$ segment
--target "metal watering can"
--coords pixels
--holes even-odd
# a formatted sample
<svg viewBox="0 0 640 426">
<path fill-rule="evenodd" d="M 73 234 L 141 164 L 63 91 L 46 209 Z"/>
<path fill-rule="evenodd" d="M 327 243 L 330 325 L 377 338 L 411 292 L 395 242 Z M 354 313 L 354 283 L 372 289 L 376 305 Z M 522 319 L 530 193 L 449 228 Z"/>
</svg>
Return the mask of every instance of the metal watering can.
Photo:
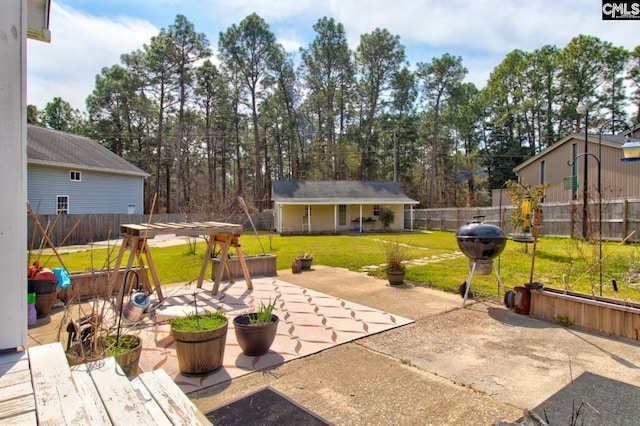
<svg viewBox="0 0 640 426">
<path fill-rule="evenodd" d="M 139 278 L 137 273 L 130 269 L 125 275 L 123 285 L 123 292 L 127 281 L 128 275 L 130 272 L 135 274 L 136 280 L 136 284 L 135 288 L 131 293 L 127 304 L 125 308 L 121 310 L 122 316 L 128 320 L 134 322 L 140 321 L 144 316 L 144 314 L 151 304 L 151 300 L 148 293 L 139 289 Z"/>
</svg>

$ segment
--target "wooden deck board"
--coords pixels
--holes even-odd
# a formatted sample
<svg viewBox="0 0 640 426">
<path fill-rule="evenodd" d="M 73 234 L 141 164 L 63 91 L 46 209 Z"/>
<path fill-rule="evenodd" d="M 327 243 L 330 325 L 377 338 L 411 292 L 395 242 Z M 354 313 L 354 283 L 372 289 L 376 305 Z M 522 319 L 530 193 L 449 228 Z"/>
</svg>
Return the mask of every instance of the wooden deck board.
<svg viewBox="0 0 640 426">
<path fill-rule="evenodd" d="M 31 374 L 29 370 L 23 370 L 7 373 L 0 376 L 0 388 L 4 388 L 4 387 L 13 385 L 19 383 L 27 383 L 31 384 Z M 33 389 L 31 385 L 31 392 L 33 392 Z"/>
<path fill-rule="evenodd" d="M 80 393 L 83 403 L 91 422 L 91 425 L 111 425 L 108 413 L 102 401 L 94 383 L 91 377 L 84 366 L 73 366 L 71 369 L 72 376 Z"/>
<path fill-rule="evenodd" d="M 62 345 L 58 342 L 51 344 L 36 346 L 25 351 L 0 354 L 0 425 L 136 425 L 211 425 L 206 418 L 163 370 L 150 371 L 130 380 L 112 357 L 90 363 L 69 367 Z"/>
<path fill-rule="evenodd" d="M 131 383 L 134 389 L 138 392 L 138 396 L 142 403 L 149 412 L 152 418 L 153 418 L 157 425 L 171 425 L 173 424 L 167 417 L 162 409 L 138 376 L 131 379 Z"/>
<path fill-rule="evenodd" d="M 141 374 L 138 377 L 145 385 L 171 422 L 176 425 L 211 425 L 211 422 L 197 408 L 193 403 L 172 380 L 164 370 L 160 369 Z"/>
<path fill-rule="evenodd" d="M 15 421 L 14 419 L 25 415 L 36 417 L 35 402 L 33 394 L 31 394 L 19 397 L 5 400 L 4 395 L 0 401 L 0 424 L 11 424 L 7 422 Z M 18 422 L 13 424 L 19 424 Z"/>
<path fill-rule="evenodd" d="M 35 402 L 29 367 L 28 354 L 24 351 L 17 351 L 13 352 L 7 352 L 0 354 L 0 424 L 7 425 L 35 424 L 36 420 L 35 407 Z"/>
<path fill-rule="evenodd" d="M 83 402 L 71 374 L 68 363 L 60 342 L 37 346 L 28 349 L 31 372 L 39 424 L 89 424 L 89 417 L 83 406 Z"/>
<path fill-rule="evenodd" d="M 34 410 L 30 412 L 25 413 L 9 418 L 5 419 L 1 419 L 2 426 L 14 426 L 35 425 L 37 422 L 37 418 Z"/>
<path fill-rule="evenodd" d="M 106 409 L 113 425 L 134 425 L 138 426 L 143 425 L 155 425 L 155 423 L 144 406 L 140 401 L 128 378 L 124 373 L 113 357 L 109 357 L 102 360 L 84 364 L 88 370 Z"/>
</svg>

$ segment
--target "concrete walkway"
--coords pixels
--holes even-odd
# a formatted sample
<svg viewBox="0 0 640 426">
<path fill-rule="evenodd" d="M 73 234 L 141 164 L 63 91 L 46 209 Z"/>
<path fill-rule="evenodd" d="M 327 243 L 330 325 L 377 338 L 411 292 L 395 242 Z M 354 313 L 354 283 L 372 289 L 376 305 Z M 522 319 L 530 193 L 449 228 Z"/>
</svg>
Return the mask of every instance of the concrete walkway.
<svg viewBox="0 0 640 426">
<path fill-rule="evenodd" d="M 266 386 L 271 386 L 336 425 L 489 425 L 499 421 L 513 422 L 521 417 L 524 409 L 535 409 L 561 391 L 572 392 L 572 382 L 589 373 L 590 383 L 556 409 L 556 424 L 569 424 L 572 402 L 587 401 L 581 410 L 589 415 L 584 424 L 637 425 L 640 413 L 640 342 L 620 339 L 580 331 L 516 314 L 497 302 L 475 302 L 461 308 L 461 297 L 457 294 L 407 285 L 391 288 L 386 281 L 343 269 L 314 265 L 311 270 L 297 275 L 287 270 L 278 271 L 278 279 L 415 320 L 415 323 L 335 347 L 317 354 L 285 363 L 268 371 L 256 372 L 189 395 L 201 411 L 206 412 Z M 47 343 L 56 328 L 53 323 L 46 327 L 29 329 L 30 345 Z M 602 399 L 613 401 L 613 408 L 603 408 Z M 614 409 L 622 414 L 616 417 L 608 411 Z M 173 244 L 156 240 L 155 244 Z"/>
<path fill-rule="evenodd" d="M 413 324 L 407 325 L 290 362 L 266 372 L 255 373 L 190 395 L 202 411 L 207 411 L 268 385 L 273 387 L 331 422 L 340 425 L 458 425 L 462 424 L 489 425 L 499 421 L 514 421 L 521 417 L 524 409 L 534 409 L 570 384 L 585 371 L 630 385 L 619 387 L 625 392 L 610 396 L 620 401 L 619 407 L 626 407 L 629 425 L 635 425 L 640 417 L 640 396 L 640 342 L 613 338 L 580 331 L 516 314 L 497 303 L 476 302 L 461 308 L 461 296 L 425 288 L 408 286 L 390 287 L 386 281 L 342 269 L 318 265 L 300 275 L 280 270 L 277 277 L 282 280 L 416 320 Z M 600 396 L 595 392 L 575 397 L 591 400 L 593 408 L 586 406 L 581 411 L 590 410 L 588 419 L 598 419 L 597 424 L 624 424 L 618 416 L 614 422 L 607 422 L 607 412 L 596 413 Z M 571 406 L 565 407 L 567 419 L 560 424 L 570 424 Z"/>
</svg>

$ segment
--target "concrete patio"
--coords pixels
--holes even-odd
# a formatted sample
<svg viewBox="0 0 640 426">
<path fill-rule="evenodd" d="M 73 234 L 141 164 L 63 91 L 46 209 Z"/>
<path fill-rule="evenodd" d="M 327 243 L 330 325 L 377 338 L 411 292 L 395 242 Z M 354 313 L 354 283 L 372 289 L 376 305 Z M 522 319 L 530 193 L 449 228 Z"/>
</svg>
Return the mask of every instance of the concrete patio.
<svg viewBox="0 0 640 426">
<path fill-rule="evenodd" d="M 499 421 L 513 421 L 521 417 L 524 409 L 536 408 L 587 372 L 619 384 L 620 392 L 610 396 L 623 418 L 602 410 L 596 385 L 593 391 L 575 395 L 576 400 L 591 400 L 592 404 L 581 409 L 600 424 L 637 424 L 635 419 L 640 418 L 640 391 L 640 346 L 637 341 L 613 338 L 564 327 L 513 313 L 497 302 L 477 302 L 462 308 L 460 295 L 409 285 L 390 287 L 386 281 L 338 268 L 316 265 L 301 275 L 279 270 L 278 280 L 409 319 L 415 322 L 348 342 L 260 371 L 252 372 L 188 394 L 202 412 L 206 412 L 266 386 L 270 386 L 331 422 L 338 425 L 489 424 Z M 52 323 L 29 330 L 32 344 L 45 343 L 55 327 Z M 572 408 L 567 406 L 554 408 L 563 419 Z M 233 286 L 245 286 L 241 280 Z"/>
</svg>

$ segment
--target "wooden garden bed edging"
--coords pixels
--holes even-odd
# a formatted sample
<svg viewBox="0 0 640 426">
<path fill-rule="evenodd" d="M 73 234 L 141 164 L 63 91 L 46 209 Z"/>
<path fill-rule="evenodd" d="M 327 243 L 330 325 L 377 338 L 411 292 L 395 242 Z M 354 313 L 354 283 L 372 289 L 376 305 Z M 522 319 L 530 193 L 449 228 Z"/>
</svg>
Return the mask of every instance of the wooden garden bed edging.
<svg viewBox="0 0 640 426">
<path fill-rule="evenodd" d="M 66 289 L 60 289 L 57 294 L 57 298 L 65 302 L 75 298 L 83 299 L 93 297 L 109 297 L 108 290 L 109 279 L 114 272 L 111 270 L 103 270 L 99 271 L 78 273 L 70 273 L 71 281 L 71 286 Z M 113 295 L 117 294 L 122 287 L 122 283 L 126 269 L 122 268 L 117 271 L 116 284 L 113 289 Z M 140 268 L 133 268 L 132 269 L 137 270 Z"/>
<path fill-rule="evenodd" d="M 273 255 L 261 255 L 259 256 L 245 256 L 244 258 L 248 269 L 251 276 L 277 276 L 277 256 Z M 226 260 L 231 272 L 232 278 L 236 276 L 242 277 L 242 270 L 238 258 L 233 257 Z M 211 258 L 212 268 L 212 272 L 211 276 L 213 280 L 216 272 L 220 264 L 220 258 Z M 224 271 L 223 275 L 223 279 L 228 280 L 229 278 L 226 270 Z"/>
<path fill-rule="evenodd" d="M 594 297 L 584 294 L 569 292 L 553 289 L 544 288 L 539 290 L 531 290 L 531 299 L 530 316 L 536 318 L 555 322 L 557 317 L 571 320 L 576 327 L 640 341 L 640 304 L 600 297 Z"/>
</svg>

